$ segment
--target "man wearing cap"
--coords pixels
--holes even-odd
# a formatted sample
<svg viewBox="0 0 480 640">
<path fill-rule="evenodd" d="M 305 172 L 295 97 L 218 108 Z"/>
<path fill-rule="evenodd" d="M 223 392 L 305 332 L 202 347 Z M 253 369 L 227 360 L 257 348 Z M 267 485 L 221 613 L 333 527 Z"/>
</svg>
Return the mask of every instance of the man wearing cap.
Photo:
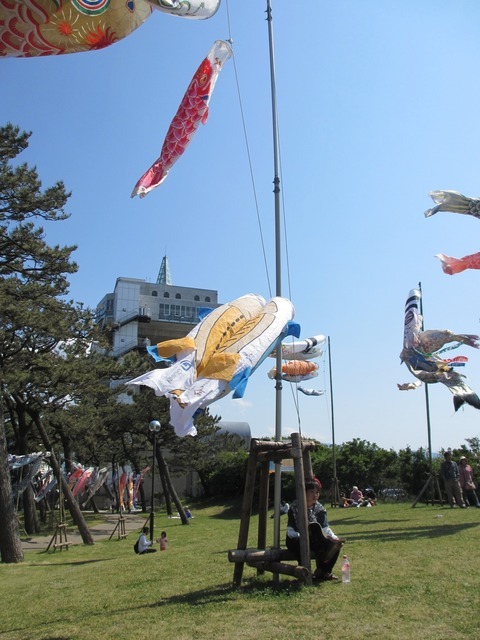
<svg viewBox="0 0 480 640">
<path fill-rule="evenodd" d="M 462 495 L 462 492 L 459 481 L 459 471 L 457 463 L 453 461 L 451 451 L 446 451 L 444 454 L 444 461 L 441 465 L 440 471 L 440 475 L 443 479 L 445 488 L 451 508 L 455 508 L 457 504 L 461 506 L 461 508 L 466 508 Z"/>
<path fill-rule="evenodd" d="M 472 468 L 468 463 L 466 456 L 460 456 L 459 473 L 459 481 L 463 492 L 463 496 L 467 505 L 475 506 L 480 509 L 480 503 L 475 490 L 476 486 L 473 477 L 473 472 Z"/>
</svg>

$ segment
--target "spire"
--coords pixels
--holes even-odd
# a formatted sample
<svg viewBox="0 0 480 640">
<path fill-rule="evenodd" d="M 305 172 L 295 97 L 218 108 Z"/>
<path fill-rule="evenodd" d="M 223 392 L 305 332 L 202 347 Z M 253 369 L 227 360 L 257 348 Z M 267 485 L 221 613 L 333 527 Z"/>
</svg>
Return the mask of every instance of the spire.
<svg viewBox="0 0 480 640">
<path fill-rule="evenodd" d="M 164 284 L 171 285 L 172 283 L 169 264 L 167 256 L 165 255 L 162 260 L 161 266 L 157 278 L 157 284 Z"/>
</svg>

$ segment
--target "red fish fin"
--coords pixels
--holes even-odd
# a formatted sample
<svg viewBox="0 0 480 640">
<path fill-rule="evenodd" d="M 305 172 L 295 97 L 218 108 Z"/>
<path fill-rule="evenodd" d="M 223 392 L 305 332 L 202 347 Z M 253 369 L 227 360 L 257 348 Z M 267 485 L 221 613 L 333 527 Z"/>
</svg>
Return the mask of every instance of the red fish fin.
<svg viewBox="0 0 480 640">
<path fill-rule="evenodd" d="M 205 125 L 208 119 L 209 111 L 209 107 L 207 106 L 205 111 L 203 115 L 202 114 L 201 122 L 204 126 Z"/>
</svg>

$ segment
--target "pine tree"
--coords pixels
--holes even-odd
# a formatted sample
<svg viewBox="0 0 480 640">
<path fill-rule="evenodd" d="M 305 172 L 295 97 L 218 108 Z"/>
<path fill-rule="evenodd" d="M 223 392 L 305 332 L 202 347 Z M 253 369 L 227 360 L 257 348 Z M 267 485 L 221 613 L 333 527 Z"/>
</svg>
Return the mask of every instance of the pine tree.
<svg viewBox="0 0 480 640">
<path fill-rule="evenodd" d="M 69 217 L 64 209 L 69 196 L 62 182 L 43 190 L 35 168 L 16 162 L 17 156 L 27 148 L 30 135 L 10 123 L 0 129 L 0 388 L 2 404 L 0 415 L 0 511 L 5 518 L 0 529 L 0 555 L 3 562 L 17 562 L 23 559 L 8 469 L 7 427 L 9 438 L 17 436 L 17 442 L 27 446 L 29 429 L 40 418 L 51 376 L 53 352 L 62 341 L 75 340 L 84 322 L 81 307 L 66 299 L 69 287 L 67 276 L 77 271 L 77 265 L 70 259 L 75 246 L 49 246 L 45 240 L 45 231 L 42 224 L 62 221 Z M 13 430 L 13 412 L 19 407 L 33 419 L 24 423 L 24 430 L 20 435 Z"/>
</svg>

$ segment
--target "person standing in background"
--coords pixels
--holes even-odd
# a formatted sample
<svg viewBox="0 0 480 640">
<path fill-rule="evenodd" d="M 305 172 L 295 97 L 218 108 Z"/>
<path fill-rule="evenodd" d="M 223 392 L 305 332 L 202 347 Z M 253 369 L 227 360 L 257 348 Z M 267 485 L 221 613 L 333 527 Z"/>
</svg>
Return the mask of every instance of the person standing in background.
<svg viewBox="0 0 480 640">
<path fill-rule="evenodd" d="M 451 508 L 455 508 L 458 504 L 462 508 L 466 508 L 462 495 L 462 490 L 459 481 L 459 471 L 457 463 L 452 460 L 452 455 L 451 451 L 446 451 L 444 454 L 444 461 L 441 465 L 440 470 L 440 475 L 443 479 L 445 488 Z"/>
<path fill-rule="evenodd" d="M 459 480 L 463 493 L 463 497 L 466 504 L 480 508 L 480 502 L 477 495 L 475 483 L 473 479 L 473 469 L 468 463 L 466 456 L 460 456 L 459 473 Z"/>
</svg>

